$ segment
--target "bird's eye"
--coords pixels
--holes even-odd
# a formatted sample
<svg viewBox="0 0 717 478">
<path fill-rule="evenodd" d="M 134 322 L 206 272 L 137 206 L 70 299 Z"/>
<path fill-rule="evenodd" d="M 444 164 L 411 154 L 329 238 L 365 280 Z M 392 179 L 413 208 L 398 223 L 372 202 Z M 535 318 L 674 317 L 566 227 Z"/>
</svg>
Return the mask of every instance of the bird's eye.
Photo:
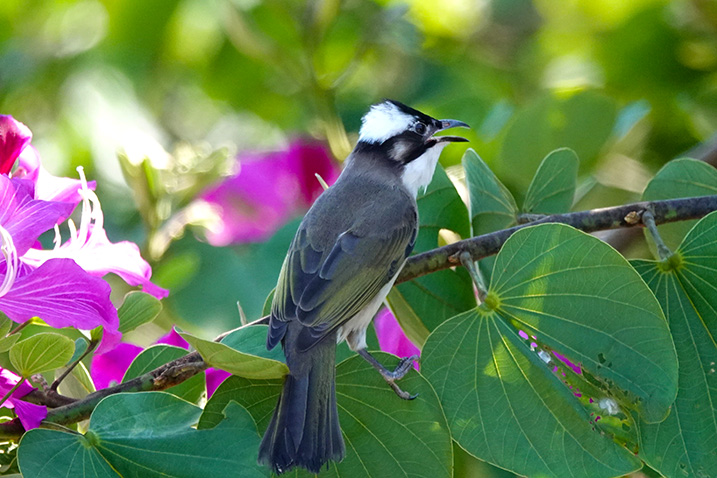
<svg viewBox="0 0 717 478">
<path fill-rule="evenodd" d="M 417 122 L 414 127 L 414 131 L 418 134 L 421 135 L 425 134 L 426 130 L 426 127 L 423 123 Z"/>
</svg>

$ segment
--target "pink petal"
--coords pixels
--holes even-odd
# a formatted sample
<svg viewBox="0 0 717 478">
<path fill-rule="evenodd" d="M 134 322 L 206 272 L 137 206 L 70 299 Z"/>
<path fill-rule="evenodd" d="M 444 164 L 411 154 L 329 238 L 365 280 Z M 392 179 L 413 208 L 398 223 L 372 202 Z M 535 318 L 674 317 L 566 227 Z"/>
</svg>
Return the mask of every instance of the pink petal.
<svg viewBox="0 0 717 478">
<path fill-rule="evenodd" d="M 219 229 L 207 233 L 207 239 L 212 245 L 221 246 L 233 243 L 254 242 L 265 240 L 299 211 L 306 209 L 322 191 L 321 185 L 313 174 L 318 173 L 330 184 L 338 177 L 339 169 L 332 160 L 325 146 L 318 143 L 298 141 L 292 143 L 287 151 L 258 154 L 245 154 L 238 158 L 240 165 L 239 173 L 204 193 L 202 199 L 219 207 L 222 219 Z"/>
<path fill-rule="evenodd" d="M 23 258 L 23 262 L 36 266 L 40 265 L 53 258 L 68 258 L 73 260 L 88 273 L 101 278 L 108 273 L 115 273 L 131 286 L 141 285 L 144 291 L 160 299 L 168 295 L 169 291 L 153 284 L 150 280 L 151 274 L 151 267 L 141 256 L 138 246 L 132 242 L 126 241 L 111 243 L 107 237 L 105 230 L 90 223 L 89 230 L 89 238 L 85 244 L 74 244 L 71 239 L 57 249 L 47 250 L 29 249 Z"/>
<path fill-rule="evenodd" d="M 69 326 L 86 330 L 92 329 L 100 325 L 111 331 L 117 331 L 118 325 L 117 312 L 110 300 L 110 286 L 101 279 L 91 276 L 70 259 L 51 259 L 29 273 L 16 278 L 14 285 L 7 294 L 0 298 L 0 309 L 15 322 L 23 322 L 37 315 L 54 328 L 60 328 Z"/>
<path fill-rule="evenodd" d="M 205 373 L 206 379 L 207 398 L 210 398 L 214 392 L 224 380 L 231 376 L 231 373 L 227 372 L 223 370 L 212 368 L 208 368 Z"/>
<path fill-rule="evenodd" d="M 52 176 L 42 165 L 40 161 L 39 155 L 34 147 L 31 145 L 26 147 L 18 159 L 18 166 L 13 173 L 13 178 L 20 178 L 32 181 L 35 185 L 35 199 L 50 201 L 67 202 L 76 205 L 82 199 L 78 191 L 82 189 L 82 183 L 80 179 Z M 96 186 L 96 181 L 88 181 L 88 188 L 94 190 Z"/>
<path fill-rule="evenodd" d="M 21 378 L 20 376 L 7 369 L 2 368 L 0 371 L 0 397 L 5 396 L 17 383 Z M 13 398 L 20 398 L 26 395 L 35 389 L 26 379 L 13 393 L 11 397 L 2 405 L 9 408 L 13 408 L 14 404 Z"/>
<path fill-rule="evenodd" d="M 30 430 L 39 427 L 41 422 L 47 417 L 47 407 L 42 405 L 38 405 L 20 400 L 15 400 L 15 412 L 19 419 L 25 430 Z"/>
<path fill-rule="evenodd" d="M 170 345 L 186 349 L 189 349 L 189 343 L 183 338 L 178 333 L 174 327 L 168 333 L 158 339 L 155 343 L 158 344 L 163 344 Z"/>
<path fill-rule="evenodd" d="M 41 234 L 51 228 L 61 220 L 69 216 L 74 208 L 74 204 L 37 200 L 33 199 L 33 186 L 31 182 L 18 179 L 10 179 L 6 176 L 0 174 L 0 225 L 8 231 L 13 239 L 14 246 L 17 251 L 18 256 L 25 254 Z"/>
<path fill-rule="evenodd" d="M 32 133 L 25 125 L 15 120 L 12 116 L 4 115 L 0 115 L 0 174 L 8 174 L 11 170 L 17 158 L 32 138 Z"/>
<path fill-rule="evenodd" d="M 94 355 L 91 364 L 90 370 L 93 381 L 97 389 L 103 389 L 120 383 L 130 365 L 144 348 L 128 343 L 120 343 L 113 349 L 104 353 Z"/>
<path fill-rule="evenodd" d="M 380 347 L 382 351 L 388 352 L 400 357 L 408 357 L 420 354 L 420 350 L 406 337 L 398 322 L 388 308 L 383 308 L 377 315 L 374 321 L 376 332 Z M 418 365 L 414 363 L 414 367 L 418 369 Z"/>
</svg>

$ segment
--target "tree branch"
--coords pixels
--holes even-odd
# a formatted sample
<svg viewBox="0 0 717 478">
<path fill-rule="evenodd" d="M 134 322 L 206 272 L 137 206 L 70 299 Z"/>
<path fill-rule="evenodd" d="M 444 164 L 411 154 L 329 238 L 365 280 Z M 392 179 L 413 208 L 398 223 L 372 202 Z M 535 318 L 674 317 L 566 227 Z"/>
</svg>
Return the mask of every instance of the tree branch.
<svg viewBox="0 0 717 478">
<path fill-rule="evenodd" d="M 586 232 L 642 226 L 641 218 L 644 211 L 650 209 L 657 225 L 666 223 L 700 218 L 717 209 L 717 195 L 701 197 L 636 203 L 622 206 L 548 216 L 531 223 L 464 240 L 414 256 L 409 258 L 397 282 L 405 282 L 429 273 L 461 264 L 460 254 L 468 252 L 474 261 L 497 253 L 508 238 L 522 228 L 545 223 L 558 223 L 567 224 Z M 87 419 L 102 398 L 116 393 L 164 390 L 180 383 L 205 370 L 207 366 L 197 352 L 192 352 L 130 381 L 95 392 L 82 399 L 58 407 L 49 411 L 45 422 L 66 425 Z M 0 439 L 18 439 L 25 431 L 17 418 L 0 424 Z M 239 328 L 268 323 L 268 315 Z M 233 331 L 217 336 L 217 342 Z"/>
<path fill-rule="evenodd" d="M 717 209 L 717 195 L 702 197 L 640 202 L 621 206 L 548 216 L 534 222 L 464 240 L 410 257 L 395 283 L 405 282 L 430 273 L 460 264 L 459 254 L 468 251 L 474 261 L 497 253 L 508 238 L 522 228 L 545 223 L 560 223 L 569 225 L 586 232 L 642 226 L 641 221 L 635 221 L 625 218 L 632 213 L 640 216 L 650 207 L 657 225 L 674 222 L 700 218 Z"/>
</svg>

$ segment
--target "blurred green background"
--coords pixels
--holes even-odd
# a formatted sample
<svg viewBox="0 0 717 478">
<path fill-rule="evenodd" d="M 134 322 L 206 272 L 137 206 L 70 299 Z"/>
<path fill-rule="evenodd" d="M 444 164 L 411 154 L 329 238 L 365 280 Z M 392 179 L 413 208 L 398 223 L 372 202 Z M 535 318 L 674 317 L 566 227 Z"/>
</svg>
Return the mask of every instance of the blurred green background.
<svg viewBox="0 0 717 478">
<path fill-rule="evenodd" d="M 34 142 L 50 172 L 74 176 L 76 165 L 84 165 L 90 178 L 97 180 L 111 240 L 136 240 L 154 265 L 156 281 L 172 290 L 165 322 L 205 328 L 208 335 L 238 325 L 237 299 L 249 319 L 258 318 L 296 224 L 288 224 L 268 243 L 215 248 L 202 241 L 201 217 L 185 221 L 193 233 L 175 227 L 155 248 L 149 244 L 163 225 L 186 207 L 201 188 L 231 171 L 226 154 L 284 149 L 292 138 L 309 137 L 324 141 L 339 162 L 350 152 L 367 106 L 387 96 L 405 102 L 436 116 L 462 119 L 472 125 L 471 144 L 519 198 L 545 153 L 562 145 L 575 149 L 581 160 L 581 183 L 575 209 L 618 204 L 638 198 L 648 179 L 665 162 L 709 141 L 717 123 L 717 2 L 702 0 L 574 0 L 560 3 L 548 0 L 344 1 L 176 0 L 138 2 L 115 0 L 56 1 L 6 0 L 0 3 L 0 112 L 13 115 L 34 130 Z M 441 159 L 453 178 L 460 181 L 459 163 L 463 148 L 448 148 Z M 126 154 L 124 175 L 116 151 Z"/>
<path fill-rule="evenodd" d="M 75 167 L 83 164 L 90 179 L 96 179 L 110 239 L 136 241 L 153 264 L 156 282 L 171 289 L 162 320 L 129 338 L 145 346 L 173 322 L 209 337 L 240 324 L 237 300 L 249 321 L 259 317 L 297 223 L 291 221 L 266 243 L 212 247 L 202 237 L 206 217 L 185 218 L 199 190 L 231 172 L 234 153 L 283 150 L 292 139 L 304 137 L 322 140 L 339 162 L 349 153 L 368 105 L 387 97 L 405 102 L 434 116 L 460 119 L 472 125 L 471 144 L 520 200 L 540 160 L 553 148 L 571 146 L 581 158 L 580 186 L 575 209 L 614 205 L 638 199 L 647 181 L 667 160 L 684 155 L 702 155 L 695 147 L 703 143 L 710 149 L 717 123 L 717 2 L 706 0 L 387 0 L 151 0 L 143 2 L 124 0 L 3 0 L 0 4 L 0 114 L 10 114 L 30 127 L 45 165 L 52 173 L 76 176 Z M 441 159 L 454 181 L 461 182 L 459 163 L 464 148 L 448 148 Z M 459 455 L 457 464 L 463 476 L 487 476 Z M 116 154 L 124 150 L 124 173 Z M 125 292 L 117 283 L 117 298 Z"/>
</svg>

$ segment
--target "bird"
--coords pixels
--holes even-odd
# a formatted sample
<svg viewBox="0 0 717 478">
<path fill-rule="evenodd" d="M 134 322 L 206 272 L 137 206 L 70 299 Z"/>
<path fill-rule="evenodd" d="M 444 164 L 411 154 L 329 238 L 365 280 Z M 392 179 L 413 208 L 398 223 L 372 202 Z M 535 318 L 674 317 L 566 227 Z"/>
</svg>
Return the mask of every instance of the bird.
<svg viewBox="0 0 717 478">
<path fill-rule="evenodd" d="M 366 338 L 367 328 L 390 290 L 414 246 L 418 230 L 417 193 L 430 183 L 441 152 L 447 144 L 469 140 L 458 136 L 434 136 L 437 132 L 456 127 L 469 127 L 465 122 L 449 119 L 439 120 L 397 101 L 387 99 L 372 106 L 363 117 L 356 146 L 346 159 L 344 168 L 336 182 L 319 196 L 301 222 L 284 260 L 273 298 L 266 344 L 269 351 L 281 342 L 288 369 L 277 404 L 259 448 L 258 461 L 280 475 L 298 466 L 316 474 L 329 461 L 340 462 L 345 456 L 345 447 L 339 422 L 335 388 L 335 355 L 337 343 L 343 341 L 378 370 L 399 397 L 410 400 L 416 397 L 400 389 L 396 382 L 407 373 L 416 357 L 403 358 L 393 371 L 387 369 L 367 351 Z"/>
</svg>

